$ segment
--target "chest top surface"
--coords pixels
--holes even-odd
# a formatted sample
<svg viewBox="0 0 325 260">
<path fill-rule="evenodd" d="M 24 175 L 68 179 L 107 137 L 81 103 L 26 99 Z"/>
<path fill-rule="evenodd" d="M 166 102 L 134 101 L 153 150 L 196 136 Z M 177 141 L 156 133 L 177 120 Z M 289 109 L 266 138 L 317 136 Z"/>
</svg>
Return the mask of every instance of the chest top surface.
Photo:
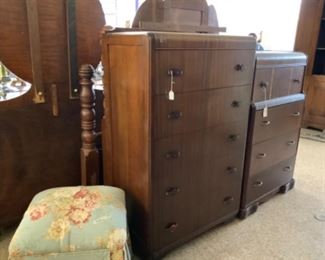
<svg viewBox="0 0 325 260">
<path fill-rule="evenodd" d="M 191 33 L 183 33 L 163 32 L 141 31 L 130 31 L 126 32 L 120 32 L 106 33 L 104 36 L 104 40 L 108 40 L 108 44 L 114 43 L 118 39 L 122 40 L 127 38 L 131 41 L 141 38 L 149 38 L 153 45 L 154 49 L 179 49 L 177 48 L 186 49 L 240 49 L 255 50 L 256 45 L 255 40 L 251 37 L 241 36 L 219 35 L 213 34 Z"/>
<path fill-rule="evenodd" d="M 279 51 L 257 51 L 256 54 L 256 65 L 257 67 L 262 66 L 272 66 L 281 65 L 286 66 L 284 65 L 291 66 L 306 66 L 307 62 L 307 56 L 303 53 L 299 52 Z"/>
</svg>

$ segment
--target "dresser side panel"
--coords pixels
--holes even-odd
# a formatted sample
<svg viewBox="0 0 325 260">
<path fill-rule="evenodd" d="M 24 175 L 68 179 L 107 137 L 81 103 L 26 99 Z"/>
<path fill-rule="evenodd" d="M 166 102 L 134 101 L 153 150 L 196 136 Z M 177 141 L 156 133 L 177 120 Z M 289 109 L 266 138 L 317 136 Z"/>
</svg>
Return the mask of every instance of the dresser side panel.
<svg viewBox="0 0 325 260">
<path fill-rule="evenodd" d="M 103 62 L 104 66 L 105 98 L 104 102 L 105 114 L 103 121 L 103 136 L 105 136 L 103 144 L 104 148 L 104 164 L 106 165 L 104 174 L 105 184 L 116 186 L 125 190 L 127 199 L 131 230 L 138 236 L 144 238 L 149 238 L 149 219 L 151 208 L 151 181 L 150 177 L 151 171 L 151 92 L 150 88 L 151 76 L 150 59 L 151 61 L 150 39 L 147 35 L 131 36 L 121 36 L 107 35 L 103 41 L 104 54 L 105 59 Z M 105 160 L 111 160 L 107 164 Z"/>
</svg>

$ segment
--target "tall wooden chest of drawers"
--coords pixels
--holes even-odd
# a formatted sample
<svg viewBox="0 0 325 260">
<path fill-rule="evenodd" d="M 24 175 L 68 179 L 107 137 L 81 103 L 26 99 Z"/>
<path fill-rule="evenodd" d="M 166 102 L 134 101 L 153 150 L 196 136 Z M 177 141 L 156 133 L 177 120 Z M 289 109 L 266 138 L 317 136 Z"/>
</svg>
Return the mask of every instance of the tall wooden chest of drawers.
<svg viewBox="0 0 325 260">
<path fill-rule="evenodd" d="M 245 147 L 254 67 L 255 49 L 254 39 L 250 37 L 235 37 L 200 34 L 137 32 L 109 33 L 103 37 L 104 91 L 105 98 L 104 103 L 105 114 L 102 125 L 103 133 L 105 183 L 123 188 L 126 192 L 131 233 L 137 249 L 144 249 L 148 256 L 158 257 L 180 244 L 208 229 L 237 215 L 239 211 Z M 174 92 L 174 101 L 170 93 Z"/>
<path fill-rule="evenodd" d="M 259 204 L 263 203 L 272 195 L 279 192 L 285 193 L 294 186 L 293 174 L 304 104 L 305 95 L 301 93 L 306 63 L 306 57 L 303 53 L 289 52 L 258 52 L 257 56 L 252 98 L 252 103 L 250 115 L 249 131 L 246 152 L 244 177 L 240 212 L 239 217 L 244 218 L 256 211 Z"/>
</svg>

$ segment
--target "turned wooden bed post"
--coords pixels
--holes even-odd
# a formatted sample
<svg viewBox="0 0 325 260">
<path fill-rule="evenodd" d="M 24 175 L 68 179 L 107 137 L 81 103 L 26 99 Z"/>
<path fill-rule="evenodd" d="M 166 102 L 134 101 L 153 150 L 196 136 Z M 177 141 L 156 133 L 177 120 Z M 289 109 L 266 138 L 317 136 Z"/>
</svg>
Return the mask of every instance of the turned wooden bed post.
<svg viewBox="0 0 325 260">
<path fill-rule="evenodd" d="M 98 184 L 99 180 L 99 155 L 98 150 L 96 146 L 96 139 L 98 134 L 95 131 L 96 124 L 95 111 L 95 93 L 93 89 L 93 84 L 91 80 L 93 73 L 93 67 L 87 63 L 86 65 L 82 65 L 79 71 L 80 81 L 80 92 L 81 114 L 81 138 L 82 142 L 81 153 L 81 181 L 82 185 L 94 185 Z"/>
</svg>

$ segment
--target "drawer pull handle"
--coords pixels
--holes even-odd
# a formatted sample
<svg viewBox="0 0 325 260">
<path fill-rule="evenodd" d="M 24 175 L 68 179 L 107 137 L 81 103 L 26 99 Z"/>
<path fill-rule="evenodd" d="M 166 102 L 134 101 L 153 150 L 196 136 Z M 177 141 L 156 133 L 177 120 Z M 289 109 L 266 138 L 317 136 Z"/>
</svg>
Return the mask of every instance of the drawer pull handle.
<svg viewBox="0 0 325 260">
<path fill-rule="evenodd" d="M 182 117 L 183 113 L 182 115 L 182 112 L 178 111 L 173 111 L 168 114 L 168 119 L 172 120 L 176 120 Z"/>
<path fill-rule="evenodd" d="M 234 100 L 231 105 L 233 106 L 231 107 L 238 108 L 240 106 L 240 102 L 235 100 Z"/>
<path fill-rule="evenodd" d="M 293 82 L 299 84 L 297 83 L 301 83 L 302 82 L 298 79 L 293 79 Z"/>
<path fill-rule="evenodd" d="M 269 84 L 268 82 L 262 81 L 260 83 L 260 87 L 263 88 L 267 88 Z"/>
<path fill-rule="evenodd" d="M 266 153 L 259 153 L 257 156 L 258 159 L 261 159 L 266 157 L 267 156 Z"/>
<path fill-rule="evenodd" d="M 165 158 L 169 160 L 176 159 L 180 157 L 181 156 L 181 152 L 180 151 L 176 151 L 177 150 L 173 151 L 169 151 L 169 152 L 165 154 Z"/>
<path fill-rule="evenodd" d="M 165 193 L 166 196 L 173 196 L 180 192 L 180 188 L 178 187 L 170 187 L 172 188 L 168 188 Z"/>
<path fill-rule="evenodd" d="M 245 69 L 244 64 L 236 64 L 234 68 L 236 71 L 244 71 L 244 67 Z"/>
<path fill-rule="evenodd" d="M 300 112 L 297 112 L 290 114 L 294 117 L 298 117 L 302 114 Z"/>
<path fill-rule="evenodd" d="M 238 172 L 238 168 L 234 167 L 229 167 L 231 166 L 227 167 L 227 171 L 226 169 L 227 174 L 234 174 Z"/>
<path fill-rule="evenodd" d="M 287 145 L 293 145 L 297 143 L 294 141 L 289 141 L 288 140 Z"/>
<path fill-rule="evenodd" d="M 261 125 L 265 126 L 269 126 L 271 123 L 271 121 L 267 120 L 263 120 L 265 121 L 262 121 Z"/>
<path fill-rule="evenodd" d="M 293 167 L 291 166 L 287 166 L 283 168 L 284 173 L 285 172 L 289 172 L 292 171 Z"/>
<path fill-rule="evenodd" d="M 225 197 L 223 201 L 225 205 L 228 205 L 234 202 L 234 197 L 230 196 L 226 197 Z"/>
<path fill-rule="evenodd" d="M 178 224 L 175 222 L 171 223 L 170 223 L 164 228 L 167 230 L 171 232 L 171 233 L 176 232 L 174 231 L 178 228 Z"/>
<path fill-rule="evenodd" d="M 183 75 L 183 70 L 181 69 L 176 68 L 172 68 L 168 70 L 168 75 L 170 76 L 177 77 Z"/>
<path fill-rule="evenodd" d="M 263 185 L 263 181 L 257 181 L 252 185 L 257 188 L 264 186 Z"/>
<path fill-rule="evenodd" d="M 228 136 L 228 141 L 234 142 L 235 141 L 239 139 L 240 137 L 240 135 L 233 134 Z"/>
</svg>

